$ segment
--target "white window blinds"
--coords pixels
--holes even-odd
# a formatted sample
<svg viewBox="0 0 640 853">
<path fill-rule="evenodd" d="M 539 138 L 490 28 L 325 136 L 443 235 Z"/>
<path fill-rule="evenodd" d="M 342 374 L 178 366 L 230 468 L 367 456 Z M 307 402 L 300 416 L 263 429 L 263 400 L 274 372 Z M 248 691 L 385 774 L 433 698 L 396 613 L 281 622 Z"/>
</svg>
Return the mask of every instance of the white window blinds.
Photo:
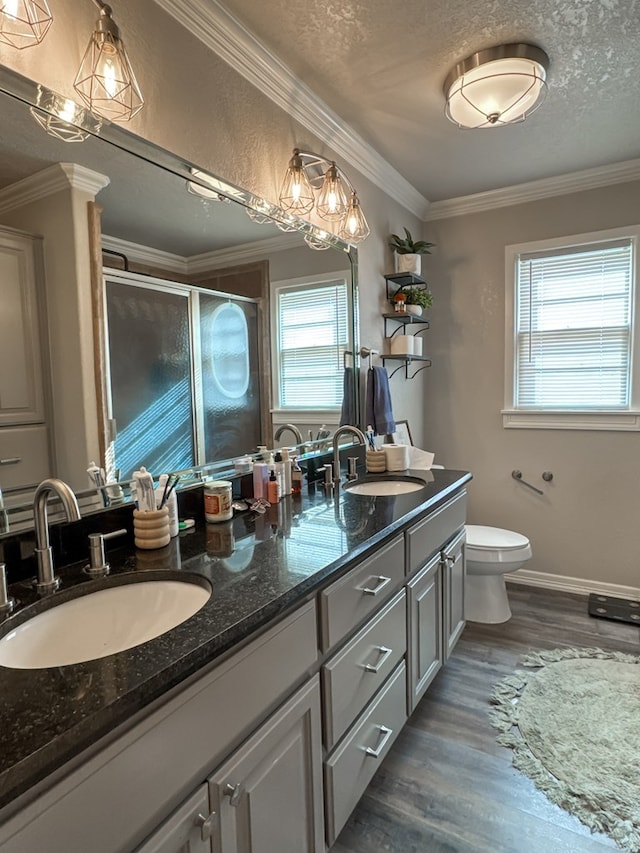
<svg viewBox="0 0 640 853">
<path fill-rule="evenodd" d="M 630 238 L 518 255 L 516 265 L 515 372 L 515 407 L 519 409 L 570 410 L 626 409 L 630 406 L 633 276 L 633 243 Z"/>
<path fill-rule="evenodd" d="M 339 408 L 343 400 L 344 353 L 348 344 L 348 305 L 347 282 L 333 282 L 293 289 L 284 288 L 278 291 L 277 303 L 278 370 L 280 406 L 284 408 Z"/>
</svg>

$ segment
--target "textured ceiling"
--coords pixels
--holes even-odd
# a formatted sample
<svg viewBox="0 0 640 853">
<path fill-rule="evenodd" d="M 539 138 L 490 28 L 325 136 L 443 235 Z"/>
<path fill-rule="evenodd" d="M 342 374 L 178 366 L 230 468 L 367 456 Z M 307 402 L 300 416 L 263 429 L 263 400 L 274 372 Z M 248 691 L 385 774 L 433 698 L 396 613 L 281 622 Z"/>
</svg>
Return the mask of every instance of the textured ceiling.
<svg viewBox="0 0 640 853">
<path fill-rule="evenodd" d="M 640 0 L 487 0 L 475 3 L 463 0 L 290 0 L 284 4 L 276 0 L 222 0 L 223 4 L 280 59 L 431 202 L 640 157 Z M 444 118 L 442 84 L 453 64 L 479 49 L 516 40 L 540 45 L 550 57 L 547 100 L 526 122 L 504 128 L 473 131 L 460 130 Z"/>
</svg>

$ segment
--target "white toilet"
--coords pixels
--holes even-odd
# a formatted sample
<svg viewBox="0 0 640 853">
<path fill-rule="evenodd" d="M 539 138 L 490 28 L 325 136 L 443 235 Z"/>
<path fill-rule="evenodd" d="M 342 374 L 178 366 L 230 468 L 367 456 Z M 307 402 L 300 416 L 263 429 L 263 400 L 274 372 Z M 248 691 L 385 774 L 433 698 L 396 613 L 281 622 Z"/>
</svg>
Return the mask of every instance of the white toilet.
<svg viewBox="0 0 640 853">
<path fill-rule="evenodd" d="M 504 529 L 478 525 L 466 525 L 466 555 L 467 575 L 465 591 L 465 618 L 470 621 L 493 624 L 507 621 L 512 616 L 507 596 L 504 575 L 518 569 L 533 555 L 529 540 L 523 535 Z"/>
</svg>

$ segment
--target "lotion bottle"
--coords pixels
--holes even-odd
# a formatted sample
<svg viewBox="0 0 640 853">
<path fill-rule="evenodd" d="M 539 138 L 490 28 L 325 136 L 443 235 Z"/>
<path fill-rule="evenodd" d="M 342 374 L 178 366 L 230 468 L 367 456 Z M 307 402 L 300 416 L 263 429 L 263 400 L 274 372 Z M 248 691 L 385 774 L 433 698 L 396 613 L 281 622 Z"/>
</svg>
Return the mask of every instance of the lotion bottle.
<svg viewBox="0 0 640 853">
<path fill-rule="evenodd" d="M 268 483 L 268 487 L 267 498 L 268 502 L 272 505 L 278 503 L 280 495 L 279 494 L 279 486 L 275 471 L 276 470 L 272 470 L 270 476 Z"/>
<path fill-rule="evenodd" d="M 281 452 L 283 463 L 284 482 L 283 491 L 284 496 L 292 493 L 292 463 L 289 454 L 289 448 L 282 448 Z"/>
</svg>

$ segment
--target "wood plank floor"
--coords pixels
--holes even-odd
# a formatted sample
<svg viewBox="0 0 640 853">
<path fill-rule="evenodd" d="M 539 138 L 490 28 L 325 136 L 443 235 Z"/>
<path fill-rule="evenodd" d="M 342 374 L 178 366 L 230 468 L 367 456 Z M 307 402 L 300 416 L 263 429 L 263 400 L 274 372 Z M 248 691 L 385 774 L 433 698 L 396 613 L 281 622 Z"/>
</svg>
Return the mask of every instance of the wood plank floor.
<svg viewBox="0 0 640 853">
<path fill-rule="evenodd" d="M 449 663 L 438 676 L 399 736 L 332 849 L 332 853 L 530 853 L 591 853 L 618 848 L 603 834 L 592 834 L 577 819 L 553 804 L 525 776 L 511 767 L 511 751 L 496 744 L 496 732 L 488 723 L 489 698 L 496 683 L 515 669 L 520 655 L 532 650 L 560 647 L 596 647 L 640 654 L 640 627 L 591 618 L 587 613 L 587 597 L 511 584 L 508 591 L 514 617 L 509 622 L 495 626 L 468 623 Z"/>
</svg>

